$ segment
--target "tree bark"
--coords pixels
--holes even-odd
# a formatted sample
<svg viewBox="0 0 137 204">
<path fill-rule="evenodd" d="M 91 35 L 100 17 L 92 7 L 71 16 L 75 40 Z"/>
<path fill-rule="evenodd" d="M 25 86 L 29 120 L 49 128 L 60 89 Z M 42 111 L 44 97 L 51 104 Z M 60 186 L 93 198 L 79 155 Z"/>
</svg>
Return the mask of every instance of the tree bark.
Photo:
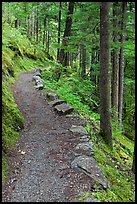
<svg viewBox="0 0 137 204">
<path fill-rule="evenodd" d="M 45 36 L 46 32 L 46 16 L 44 19 L 44 25 L 43 38 L 43 49 L 44 47 L 44 46 L 46 38 Z"/>
<path fill-rule="evenodd" d="M 59 10 L 58 23 L 58 48 L 60 46 L 60 38 L 61 24 L 61 2 L 59 2 Z M 59 60 L 60 50 L 60 48 L 57 49 L 57 60 Z"/>
<path fill-rule="evenodd" d="M 71 34 L 72 16 L 71 18 L 71 16 L 73 13 L 74 7 L 74 3 L 76 2 L 69 2 L 68 15 L 66 19 L 66 24 L 63 38 L 62 45 L 63 47 L 66 47 L 68 44 L 68 38 Z M 66 57 L 65 48 L 62 48 L 60 51 L 60 55 L 59 59 L 61 64 L 64 66 L 66 66 L 67 63 L 65 59 L 66 59 Z"/>
<path fill-rule="evenodd" d="M 30 40 L 31 38 L 30 34 L 31 26 L 30 21 L 30 17 L 29 15 L 27 19 L 28 23 L 27 34 L 28 39 Z"/>
<path fill-rule="evenodd" d="M 110 2 L 101 2 L 100 13 L 100 78 L 99 82 L 100 88 L 100 133 L 104 139 L 105 141 L 109 146 L 112 150 L 112 130 L 111 123 L 110 104 L 110 70 L 109 66 L 110 46 L 110 21 L 109 17 L 110 9 Z"/>
<path fill-rule="evenodd" d="M 120 53 L 119 68 L 119 87 L 118 100 L 119 98 L 118 103 L 118 110 L 119 124 L 121 128 L 122 126 L 122 117 L 123 101 L 123 90 L 124 74 L 124 45 L 125 39 L 125 35 L 124 31 L 125 33 L 126 21 L 126 12 L 127 2 L 122 2 L 122 14 L 121 29 L 122 34 L 121 35 L 121 44 Z"/>
<path fill-rule="evenodd" d="M 16 17 L 15 22 L 15 27 L 17 30 L 18 26 L 18 19 Z"/>
<path fill-rule="evenodd" d="M 83 41 L 82 44 L 82 57 L 81 66 L 82 72 L 81 73 L 81 77 L 84 79 L 86 75 L 86 47 Z"/>
<path fill-rule="evenodd" d="M 33 11 L 32 14 L 32 36 L 34 36 L 34 31 L 35 33 L 34 29 L 35 22 L 34 18 L 35 20 L 34 13 Z"/>
<path fill-rule="evenodd" d="M 38 44 L 38 31 L 39 27 L 38 16 L 38 5 L 37 7 L 36 14 L 37 12 L 36 21 L 36 44 Z"/>
<path fill-rule="evenodd" d="M 114 48 L 113 50 L 113 54 L 112 69 L 112 103 L 113 113 L 113 117 L 118 119 L 118 77 L 119 67 L 119 63 L 118 48 Z M 113 27 L 114 31 L 113 34 L 113 38 L 114 46 L 117 45 L 118 41 L 118 30 L 117 32 L 118 28 L 118 2 L 114 2 L 116 3 L 113 3 Z"/>
<path fill-rule="evenodd" d="M 39 24 L 39 43 L 43 42 L 42 41 L 42 23 L 40 19 Z"/>
<path fill-rule="evenodd" d="M 50 40 L 50 36 L 49 29 L 46 33 L 46 46 L 47 52 L 49 52 Z M 48 24 L 49 24 L 48 20 L 47 23 Z"/>
</svg>

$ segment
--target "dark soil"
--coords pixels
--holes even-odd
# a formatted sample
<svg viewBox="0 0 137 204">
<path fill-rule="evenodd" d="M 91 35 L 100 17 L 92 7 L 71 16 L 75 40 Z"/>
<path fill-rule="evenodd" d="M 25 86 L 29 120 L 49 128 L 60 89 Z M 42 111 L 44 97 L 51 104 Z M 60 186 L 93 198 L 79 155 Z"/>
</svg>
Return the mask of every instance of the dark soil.
<svg viewBox="0 0 137 204">
<path fill-rule="evenodd" d="M 21 137 L 16 145 L 9 154 L 10 158 L 10 173 L 8 178 L 3 187 L 2 194 L 3 203 L 4 202 L 67 202 L 72 200 L 80 193 L 84 191 L 90 191 L 91 187 L 91 179 L 85 174 L 71 168 L 71 163 L 75 157 L 74 155 L 75 147 L 80 141 L 79 135 L 75 135 L 70 132 L 71 125 L 82 125 L 82 121 L 77 118 L 68 118 L 65 116 L 59 116 L 49 104 L 46 98 L 46 93 L 42 90 L 36 90 L 32 81 L 32 77 L 35 71 L 20 74 L 19 80 L 11 88 L 14 94 L 15 100 L 25 119 L 24 129 L 21 132 Z"/>
</svg>

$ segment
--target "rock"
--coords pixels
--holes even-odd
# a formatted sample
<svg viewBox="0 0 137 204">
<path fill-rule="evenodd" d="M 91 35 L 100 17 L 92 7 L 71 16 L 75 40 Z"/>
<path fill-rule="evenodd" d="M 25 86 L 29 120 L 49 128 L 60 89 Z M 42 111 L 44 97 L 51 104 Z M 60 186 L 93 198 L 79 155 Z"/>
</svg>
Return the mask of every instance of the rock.
<svg viewBox="0 0 137 204">
<path fill-rule="evenodd" d="M 41 80 L 41 77 L 39 76 L 34 75 L 32 78 L 32 81 Z"/>
<path fill-rule="evenodd" d="M 73 159 L 76 157 L 82 155 L 73 151 L 69 151 L 71 152 L 68 152 L 67 156 L 72 158 Z M 72 163 L 72 165 L 73 165 L 73 164 Z M 75 165 L 75 164 L 74 163 L 74 165 Z"/>
<path fill-rule="evenodd" d="M 35 75 L 41 77 L 42 77 L 40 72 L 36 72 Z"/>
<path fill-rule="evenodd" d="M 90 141 L 91 142 L 81 143 L 77 144 L 76 148 L 76 152 L 81 154 L 84 155 L 82 154 L 89 156 L 93 155 L 94 153 L 93 147 L 93 143 Z"/>
<path fill-rule="evenodd" d="M 73 107 L 68 104 L 64 103 L 60 105 L 56 105 L 54 109 L 56 111 L 58 111 L 56 112 L 62 115 L 65 115 L 72 112 L 74 109 Z"/>
<path fill-rule="evenodd" d="M 53 93 L 47 93 L 47 98 L 52 101 L 53 101 L 59 98 L 57 94 Z"/>
<path fill-rule="evenodd" d="M 35 87 L 36 89 L 41 90 L 44 88 L 43 82 L 41 81 L 39 81 Z"/>
<path fill-rule="evenodd" d="M 58 99 L 55 100 L 48 103 L 48 104 L 52 106 L 53 107 L 57 105 L 59 105 L 63 103 L 66 103 L 66 101 Z"/>
<path fill-rule="evenodd" d="M 90 138 L 89 135 L 83 135 L 80 139 L 80 141 L 84 142 L 88 142 Z"/>
<path fill-rule="evenodd" d="M 71 168 L 73 168 L 79 170 L 83 172 L 91 178 L 98 184 L 99 184 L 101 188 L 107 189 L 108 188 L 108 184 L 104 177 L 102 172 L 96 161 L 95 161 L 93 157 L 91 157 L 83 155 L 84 156 L 79 156 L 74 159 L 71 163 Z"/>
<path fill-rule="evenodd" d="M 82 119 L 80 115 L 78 114 L 74 114 L 76 113 L 72 114 L 67 114 L 66 117 L 69 118 L 78 118 Z"/>
<path fill-rule="evenodd" d="M 84 127 L 82 126 L 78 126 L 72 125 L 70 131 L 73 133 L 77 133 L 81 135 L 88 135 L 88 134 Z"/>
<path fill-rule="evenodd" d="M 93 147 L 94 143 L 90 141 L 89 142 L 83 143 L 81 143 L 77 144 L 76 149 L 90 150 L 93 150 L 94 152 Z"/>
<path fill-rule="evenodd" d="M 94 199 L 90 197 L 87 197 L 85 201 L 86 202 L 101 202 L 98 200 Z"/>
</svg>

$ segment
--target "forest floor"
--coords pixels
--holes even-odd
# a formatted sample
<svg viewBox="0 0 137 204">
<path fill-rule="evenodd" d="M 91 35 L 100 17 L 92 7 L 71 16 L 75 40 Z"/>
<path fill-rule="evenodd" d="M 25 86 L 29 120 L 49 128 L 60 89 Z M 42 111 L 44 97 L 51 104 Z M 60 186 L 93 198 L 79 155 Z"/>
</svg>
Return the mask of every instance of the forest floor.
<svg viewBox="0 0 137 204">
<path fill-rule="evenodd" d="M 72 153 L 74 148 L 79 141 L 79 138 L 75 135 L 73 135 L 73 141 L 71 141 L 72 137 L 71 133 L 69 130 L 72 125 L 82 125 L 82 121 L 77 118 L 73 119 L 58 115 L 48 103 L 48 102 L 43 91 L 36 90 L 32 81 L 32 77 L 35 71 L 31 71 L 20 75 L 18 80 L 11 88 L 14 94 L 15 100 L 25 120 L 24 128 L 21 132 L 21 137 L 15 147 L 11 149 L 9 154 L 10 158 L 10 172 L 8 177 L 3 186 L 3 202 L 53 202 L 59 202 L 72 201 L 79 193 L 91 190 L 90 189 L 91 183 L 91 178 L 84 174 L 74 170 L 70 167 L 70 163 L 74 160 L 74 156 Z"/>
</svg>

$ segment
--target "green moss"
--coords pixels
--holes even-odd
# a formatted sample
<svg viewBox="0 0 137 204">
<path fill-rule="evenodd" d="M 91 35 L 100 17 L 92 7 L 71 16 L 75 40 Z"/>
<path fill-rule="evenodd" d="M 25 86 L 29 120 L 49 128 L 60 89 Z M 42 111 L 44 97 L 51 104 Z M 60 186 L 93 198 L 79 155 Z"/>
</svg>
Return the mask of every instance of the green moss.
<svg viewBox="0 0 137 204">
<path fill-rule="evenodd" d="M 2 136 L 4 143 L 5 147 L 3 148 L 9 149 L 16 141 L 19 135 L 19 128 L 20 130 L 23 126 L 24 120 L 16 104 L 13 96 L 12 93 L 7 86 L 7 84 L 5 83 L 3 83 L 2 90 L 2 114 L 3 118 L 2 127 Z"/>
<path fill-rule="evenodd" d="M 8 160 L 6 156 L 3 156 L 2 159 L 2 178 L 5 179 L 7 177 L 9 169 L 8 162 Z"/>
<path fill-rule="evenodd" d="M 23 117 L 16 104 L 12 93 L 9 87 L 13 83 L 17 80 L 20 73 L 26 71 L 33 69 L 37 67 L 44 67 L 45 65 L 44 59 L 46 62 L 46 53 L 41 50 L 37 54 L 36 59 L 34 56 L 34 47 L 29 41 L 26 37 L 20 34 L 19 30 L 12 28 L 7 24 L 5 23 L 6 24 L 3 24 L 2 53 L 2 150 L 4 154 L 8 152 L 16 143 L 19 138 L 20 134 L 20 131 L 23 127 L 24 121 Z M 3 156 L 2 163 L 2 177 L 4 180 L 6 176 L 8 171 L 8 156 Z"/>
</svg>

